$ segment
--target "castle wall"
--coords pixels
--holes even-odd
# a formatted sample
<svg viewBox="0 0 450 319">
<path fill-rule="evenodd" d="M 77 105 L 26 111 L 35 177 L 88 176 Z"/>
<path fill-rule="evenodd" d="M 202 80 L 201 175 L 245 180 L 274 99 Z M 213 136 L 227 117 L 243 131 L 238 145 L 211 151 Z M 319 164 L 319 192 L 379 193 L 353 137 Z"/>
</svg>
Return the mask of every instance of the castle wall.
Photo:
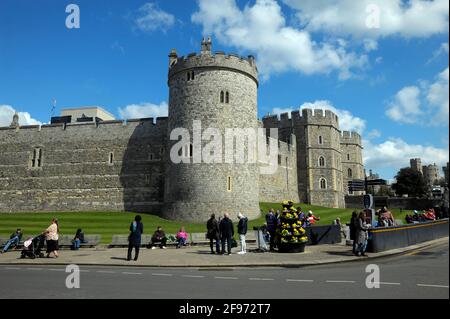
<svg viewBox="0 0 450 319">
<path fill-rule="evenodd" d="M 259 202 L 280 202 L 284 200 L 289 199 L 295 202 L 299 201 L 298 193 L 297 174 L 297 162 L 296 153 L 295 136 L 291 137 L 292 145 L 284 142 L 279 142 L 279 149 L 278 166 L 276 172 L 273 174 L 260 174 L 259 179 Z"/>
<path fill-rule="evenodd" d="M 96 123 L 21 127 L 16 129 L 8 128 L 0 128 L 0 212 L 45 211 L 145 211 L 158 213 L 163 201 L 164 167 L 162 158 L 165 153 L 167 119 L 159 119 L 155 125 L 151 119 L 124 122 L 120 121 L 102 122 L 97 127 Z M 41 167 L 32 167 L 33 152 L 37 147 L 42 151 Z M 111 152 L 114 158 L 110 164 Z"/>
</svg>

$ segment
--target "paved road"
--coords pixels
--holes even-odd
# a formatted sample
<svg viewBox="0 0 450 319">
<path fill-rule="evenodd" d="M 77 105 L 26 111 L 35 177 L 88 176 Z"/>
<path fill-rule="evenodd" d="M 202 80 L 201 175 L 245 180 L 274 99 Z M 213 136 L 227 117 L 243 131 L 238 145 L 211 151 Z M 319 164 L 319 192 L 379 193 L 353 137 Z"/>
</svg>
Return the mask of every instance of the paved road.
<svg viewBox="0 0 450 319">
<path fill-rule="evenodd" d="M 449 266 L 448 243 L 436 247 L 412 252 L 406 255 L 373 260 L 380 268 L 380 289 L 368 289 L 365 284 L 367 275 L 365 271 L 368 261 L 290 269 L 281 268 L 250 269 L 246 268 L 234 269 L 188 269 L 109 267 L 81 267 L 80 289 L 67 289 L 65 283 L 67 274 L 62 266 L 0 266 L 0 298 L 183 298 L 229 298 L 233 299 L 248 298 L 413 298 L 449 298 Z"/>
</svg>

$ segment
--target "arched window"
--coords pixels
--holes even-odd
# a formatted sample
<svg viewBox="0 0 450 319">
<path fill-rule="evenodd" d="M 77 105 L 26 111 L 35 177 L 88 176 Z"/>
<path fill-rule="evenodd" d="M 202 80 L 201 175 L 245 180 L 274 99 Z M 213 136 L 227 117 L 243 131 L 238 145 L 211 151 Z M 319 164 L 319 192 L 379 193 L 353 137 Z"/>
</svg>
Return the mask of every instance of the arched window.
<svg viewBox="0 0 450 319">
<path fill-rule="evenodd" d="M 324 167 L 325 165 L 325 158 L 322 156 L 320 156 L 319 159 L 319 167 Z"/>
<path fill-rule="evenodd" d="M 190 81 L 191 79 L 191 74 L 189 71 L 187 74 L 187 81 Z"/>
<path fill-rule="evenodd" d="M 320 136 L 319 135 L 318 140 L 319 145 L 322 145 L 323 143 L 323 138 L 324 137 Z"/>
<path fill-rule="evenodd" d="M 327 188 L 327 184 L 326 179 L 322 178 L 321 178 L 319 182 L 320 184 L 320 189 L 325 189 Z"/>
<path fill-rule="evenodd" d="M 228 104 L 229 104 L 230 99 L 230 95 L 228 91 L 227 91 L 225 95 L 225 103 Z"/>
<path fill-rule="evenodd" d="M 221 91 L 220 94 L 220 103 L 224 103 L 225 100 L 225 96 L 224 91 Z"/>
<path fill-rule="evenodd" d="M 348 171 L 348 177 L 351 178 L 352 176 L 352 169 L 349 168 Z"/>
<path fill-rule="evenodd" d="M 195 77 L 194 72 L 193 70 L 191 73 L 191 80 L 194 80 Z"/>
</svg>

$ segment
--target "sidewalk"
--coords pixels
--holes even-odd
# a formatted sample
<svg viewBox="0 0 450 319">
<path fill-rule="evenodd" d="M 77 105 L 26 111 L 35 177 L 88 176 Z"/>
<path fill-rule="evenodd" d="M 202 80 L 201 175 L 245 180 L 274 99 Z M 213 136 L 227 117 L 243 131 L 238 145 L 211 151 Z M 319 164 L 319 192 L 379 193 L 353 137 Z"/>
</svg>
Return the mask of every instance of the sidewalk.
<svg viewBox="0 0 450 319">
<path fill-rule="evenodd" d="M 206 267 L 297 267 L 365 260 L 405 253 L 418 249 L 441 244 L 448 244 L 449 236 L 439 239 L 404 248 L 377 253 L 368 253 L 368 257 L 356 257 L 351 252 L 351 246 L 346 246 L 342 244 L 307 246 L 304 253 L 292 254 L 270 253 L 256 253 L 251 251 L 257 247 L 250 245 L 248 248 L 249 252 L 244 255 L 235 254 L 238 250 L 234 248 L 231 256 L 210 254 L 209 246 L 187 247 L 181 249 L 169 248 L 164 250 L 160 249 L 150 250 L 145 248 L 141 249 L 139 261 L 126 261 L 127 248 L 112 248 L 100 247 L 92 249 L 86 248 L 78 251 L 62 250 L 59 258 L 20 259 L 20 250 L 10 252 L 0 255 L 0 265 L 65 265 L 69 264 L 86 265 L 113 266 L 167 267 Z"/>
</svg>

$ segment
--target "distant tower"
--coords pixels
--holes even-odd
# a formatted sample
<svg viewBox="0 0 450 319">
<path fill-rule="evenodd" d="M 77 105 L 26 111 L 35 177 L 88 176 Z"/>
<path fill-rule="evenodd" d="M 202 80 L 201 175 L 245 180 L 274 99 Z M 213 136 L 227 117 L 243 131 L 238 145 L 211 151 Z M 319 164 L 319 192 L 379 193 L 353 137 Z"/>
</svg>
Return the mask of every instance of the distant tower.
<svg viewBox="0 0 450 319">
<path fill-rule="evenodd" d="M 16 111 L 13 117 L 13 119 L 10 125 L 11 128 L 15 128 L 19 127 L 19 116 L 17 112 Z"/>
<path fill-rule="evenodd" d="M 414 170 L 420 172 L 422 174 L 423 174 L 423 170 L 421 160 L 420 158 L 412 158 L 414 159 L 410 159 L 410 167 Z"/>
<path fill-rule="evenodd" d="M 169 116 L 168 133 L 177 128 L 185 128 L 189 130 L 192 138 L 194 120 L 201 120 L 202 132 L 207 128 L 218 128 L 223 137 L 226 128 L 257 128 L 257 100 L 258 78 L 254 57 L 243 58 L 233 55 L 226 55 L 222 52 L 211 53 L 212 41 L 203 39 L 200 55 L 193 53 L 185 57 L 179 57 L 174 49 L 169 56 L 169 74 L 168 78 L 169 94 Z M 219 215 L 229 212 L 233 219 L 239 211 L 252 219 L 260 215 L 258 187 L 259 173 L 257 164 L 229 164 L 224 162 L 211 164 L 199 163 L 175 164 L 168 158 L 165 184 L 163 216 L 170 219 L 179 219 L 202 222 L 207 220 L 213 212 Z M 180 153 L 191 160 L 198 147 L 189 145 Z M 179 141 L 169 141 L 169 149 Z M 206 141 L 202 143 L 202 148 L 210 142 Z"/>
<path fill-rule="evenodd" d="M 354 180 L 364 180 L 365 176 L 364 173 L 364 169 L 362 153 L 363 148 L 362 146 L 361 137 L 357 132 L 352 132 L 344 131 L 341 137 L 342 165 L 342 170 L 344 181 L 344 193 L 351 195 L 360 195 L 364 194 L 364 191 L 357 191 L 349 192 L 347 185 L 349 181 Z"/>
<path fill-rule="evenodd" d="M 434 163 L 435 164 L 432 164 L 425 166 L 422 167 L 423 171 L 423 175 L 426 183 L 427 183 L 428 186 L 431 186 L 437 184 L 441 176 L 440 175 L 439 167 Z"/>
</svg>

